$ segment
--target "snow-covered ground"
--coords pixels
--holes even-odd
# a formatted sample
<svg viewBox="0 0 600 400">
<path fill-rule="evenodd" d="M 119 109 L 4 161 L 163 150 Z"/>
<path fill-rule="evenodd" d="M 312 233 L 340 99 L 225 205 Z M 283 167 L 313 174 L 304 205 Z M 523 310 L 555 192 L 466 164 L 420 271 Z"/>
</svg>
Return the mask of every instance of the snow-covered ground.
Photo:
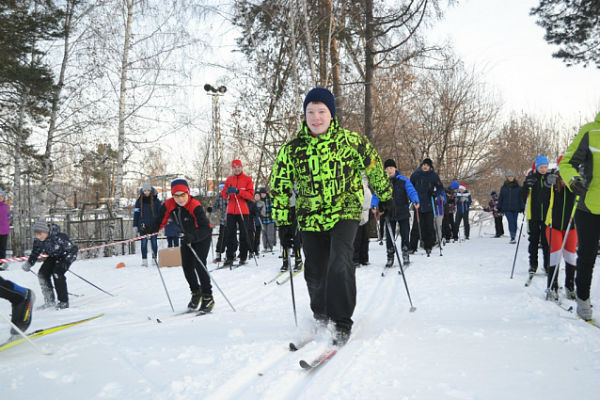
<svg viewBox="0 0 600 400">
<path fill-rule="evenodd" d="M 1 400 L 26 399 L 425 399 L 596 399 L 600 390 L 600 331 L 544 300 L 545 276 L 536 276 L 531 287 L 524 288 L 527 272 L 526 237 L 521 241 L 514 280 L 509 279 L 515 247 L 506 238 L 491 238 L 492 227 L 488 220 L 482 231 L 472 226 L 472 240 L 447 245 L 441 258 L 437 249 L 430 258 L 416 254 L 405 274 L 416 311 L 412 314 L 402 279 L 396 272 L 381 276 L 386 250 L 373 239 L 370 246 L 371 265 L 356 270 L 358 295 L 353 334 L 349 343 L 323 367 L 308 374 L 298 366 L 298 360 L 314 358 L 325 347 L 327 333 L 321 332 L 319 339 L 295 353 L 288 352 L 288 342 L 311 330 L 312 324 L 305 283 L 300 275 L 294 280 L 299 328 L 295 329 L 289 285 L 263 284 L 277 273 L 281 260 L 272 253 L 235 270 L 219 270 L 212 275 L 238 311 L 233 312 L 215 287 L 216 306 L 213 314 L 197 317 L 187 315 L 169 319 L 172 314 L 156 268 L 140 268 L 140 255 L 77 261 L 71 270 L 116 295 L 110 297 L 68 273 L 69 292 L 82 296 L 71 298 L 71 309 L 35 311 L 30 331 L 105 312 L 103 318 L 38 339 L 36 343 L 53 354 L 44 356 L 26 343 L 0 353 Z M 190 298 L 181 268 L 162 268 L 162 272 L 177 311 L 182 311 Z M 21 271 L 19 263 L 13 263 L 1 276 L 34 289 L 41 304 L 41 295 L 35 275 Z M 592 303 L 600 304 L 599 271 L 595 274 L 592 289 Z M 10 314 L 8 302 L 2 301 L 0 312 Z M 126 262 L 126 268 L 114 268 L 120 262 Z"/>
</svg>

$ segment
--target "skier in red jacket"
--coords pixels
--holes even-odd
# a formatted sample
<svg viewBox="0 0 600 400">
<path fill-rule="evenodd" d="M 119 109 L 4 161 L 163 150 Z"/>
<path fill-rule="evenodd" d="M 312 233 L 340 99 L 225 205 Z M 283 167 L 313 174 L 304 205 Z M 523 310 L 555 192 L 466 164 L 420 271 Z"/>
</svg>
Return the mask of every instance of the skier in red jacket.
<svg viewBox="0 0 600 400">
<path fill-rule="evenodd" d="M 240 257 L 239 264 L 242 265 L 246 263 L 247 258 L 250 247 L 247 228 L 250 226 L 248 202 L 254 197 L 254 185 L 252 179 L 243 173 L 243 167 L 241 161 L 236 159 L 232 161 L 232 165 L 233 175 L 228 177 L 221 193 L 222 197 L 229 200 L 227 210 L 227 219 L 226 230 L 227 234 L 226 241 L 227 245 L 226 260 L 223 267 L 231 267 L 235 256 L 235 252 L 237 248 L 237 242 L 236 235 L 239 227 L 240 235 L 239 239 L 240 245 Z"/>
</svg>

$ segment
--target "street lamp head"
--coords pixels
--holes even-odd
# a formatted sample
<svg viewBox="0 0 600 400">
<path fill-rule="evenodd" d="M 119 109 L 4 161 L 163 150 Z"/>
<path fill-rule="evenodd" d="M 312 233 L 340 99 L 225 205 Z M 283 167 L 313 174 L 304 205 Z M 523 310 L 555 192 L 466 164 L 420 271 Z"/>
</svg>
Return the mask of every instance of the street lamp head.
<svg viewBox="0 0 600 400">
<path fill-rule="evenodd" d="M 228 89 L 224 86 L 220 86 L 218 89 L 218 92 L 222 94 L 224 94 L 227 90 Z"/>
<path fill-rule="evenodd" d="M 205 84 L 204 86 L 204 90 L 207 92 L 211 91 L 216 92 L 216 89 L 214 88 L 209 84 Z"/>
</svg>

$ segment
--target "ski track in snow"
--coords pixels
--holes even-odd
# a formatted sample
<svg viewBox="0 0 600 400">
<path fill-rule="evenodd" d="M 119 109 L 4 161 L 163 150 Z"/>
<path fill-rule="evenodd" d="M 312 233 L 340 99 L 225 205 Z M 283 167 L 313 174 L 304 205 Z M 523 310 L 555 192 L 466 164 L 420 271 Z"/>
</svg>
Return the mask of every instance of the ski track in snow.
<svg viewBox="0 0 600 400">
<path fill-rule="evenodd" d="M 488 220 L 481 229 L 472 225 L 473 240 L 446 245 L 441 258 L 436 247 L 429 258 L 422 254 L 413 255 L 405 274 L 416 311 L 412 312 L 397 264 L 382 277 L 386 249 L 373 239 L 370 246 L 371 265 L 357 269 L 357 300 L 352 338 L 337 354 L 318 369 L 307 373 L 298 366 L 299 359 L 311 360 L 327 347 L 330 333 L 322 328 L 313 340 L 297 352 L 288 351 L 288 343 L 306 336 L 314 327 L 302 273 L 294 279 L 299 328 L 294 326 L 289 281 L 282 286 L 262 283 L 275 275 L 282 264 L 276 253 L 268 254 L 235 270 L 219 270 L 211 273 L 236 309 L 234 313 L 213 284 L 216 306 L 212 314 L 197 317 L 193 314 L 173 316 L 155 266 L 141 268 L 139 255 L 76 261 L 72 270 L 116 296 L 110 297 L 68 273 L 69 291 L 82 296 L 70 298 L 70 310 L 34 310 L 31 331 L 105 312 L 105 317 L 38 339 L 36 343 L 54 354 L 44 357 L 26 343 L 0 353 L 2 400 L 45 398 L 80 399 L 292 399 L 334 398 L 359 399 L 493 399 L 520 398 L 537 399 L 595 398 L 600 388 L 600 331 L 545 300 L 545 275 L 537 274 L 529 288 L 522 287 L 527 277 L 527 237 L 521 239 L 514 280 L 509 279 L 515 245 L 509 245 L 507 236 L 498 239 L 488 236 L 494 229 Z M 177 313 L 184 311 L 190 295 L 181 268 L 163 268 L 162 272 Z M 35 290 L 40 305 L 42 297 L 36 277 L 20 271 L 20 263 L 12 263 L 2 276 Z M 597 270 L 592 285 L 592 303 L 600 304 L 600 281 Z M 1 302 L 0 313 L 10 314 L 9 302 Z M 575 305 L 560 292 L 565 306 Z M 564 267 L 560 270 L 559 284 L 564 283 Z M 128 265 L 123 269 L 114 268 L 121 260 Z"/>
</svg>

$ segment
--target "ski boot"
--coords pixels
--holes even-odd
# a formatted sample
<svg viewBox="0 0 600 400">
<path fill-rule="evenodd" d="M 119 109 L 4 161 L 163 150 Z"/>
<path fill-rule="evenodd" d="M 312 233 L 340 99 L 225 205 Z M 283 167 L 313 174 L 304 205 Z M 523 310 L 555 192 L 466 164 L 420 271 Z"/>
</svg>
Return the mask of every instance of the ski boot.
<svg viewBox="0 0 600 400">
<path fill-rule="evenodd" d="M 349 329 L 338 326 L 336 326 L 333 341 L 333 345 L 337 346 L 341 346 L 345 345 L 348 341 L 350 337 L 351 333 L 351 330 Z"/>
<path fill-rule="evenodd" d="M 578 297 L 576 297 L 577 307 L 577 314 L 583 319 L 587 321 L 592 320 L 592 314 L 593 316 L 590 299 L 588 298 L 587 300 L 583 300 Z"/>
<path fill-rule="evenodd" d="M 427 257 L 430 257 L 431 253 L 431 249 L 426 249 L 426 253 Z"/>
<path fill-rule="evenodd" d="M 242 259 L 240 258 L 239 262 L 239 266 L 241 266 L 247 264 L 247 260 L 246 259 Z"/>
<path fill-rule="evenodd" d="M 565 286 L 565 294 L 567 299 L 570 300 L 574 300 L 576 299 L 576 295 L 575 290 Z"/>
<path fill-rule="evenodd" d="M 11 322 L 18 327 L 21 331 L 25 332 L 31 324 L 31 317 L 33 306 L 35 299 L 35 295 L 30 289 L 26 289 L 25 295 L 22 301 L 18 303 L 12 305 L 12 311 Z M 13 328 L 11 328 L 11 335 L 16 335 L 19 333 Z"/>
<path fill-rule="evenodd" d="M 148 267 L 148 260 L 146 259 L 142 259 L 141 266 L 144 267 Z"/>
<path fill-rule="evenodd" d="M 229 268 L 231 269 L 233 265 L 233 260 L 229 259 L 226 259 L 224 263 L 223 264 L 223 268 Z"/>
<path fill-rule="evenodd" d="M 189 311 L 193 311 L 197 309 L 199 304 L 202 299 L 202 296 L 200 291 L 194 291 L 196 292 L 192 292 L 192 295 L 190 301 L 187 306 Z"/>
<path fill-rule="evenodd" d="M 392 267 L 394 262 L 394 258 L 393 257 L 389 257 L 388 256 L 387 261 L 385 265 L 385 268 L 390 268 Z"/>
<path fill-rule="evenodd" d="M 202 300 L 199 311 L 203 313 L 210 313 L 214 307 L 215 303 L 213 298 L 211 294 L 206 296 L 202 296 Z"/>
<path fill-rule="evenodd" d="M 296 249 L 295 254 L 295 261 L 294 272 L 300 271 L 303 268 L 303 264 L 299 249 Z"/>
<path fill-rule="evenodd" d="M 216 252 L 216 257 L 213 259 L 213 263 L 220 263 L 222 261 L 221 254 L 222 253 Z"/>
<path fill-rule="evenodd" d="M 68 301 L 59 301 L 56 305 L 56 309 L 58 310 L 65 309 L 69 308 L 69 304 Z"/>
<path fill-rule="evenodd" d="M 547 296 L 547 300 L 556 302 L 558 303 L 559 302 L 559 298 L 558 293 L 556 288 L 550 289 L 552 288 L 547 288 L 546 291 Z"/>
</svg>

